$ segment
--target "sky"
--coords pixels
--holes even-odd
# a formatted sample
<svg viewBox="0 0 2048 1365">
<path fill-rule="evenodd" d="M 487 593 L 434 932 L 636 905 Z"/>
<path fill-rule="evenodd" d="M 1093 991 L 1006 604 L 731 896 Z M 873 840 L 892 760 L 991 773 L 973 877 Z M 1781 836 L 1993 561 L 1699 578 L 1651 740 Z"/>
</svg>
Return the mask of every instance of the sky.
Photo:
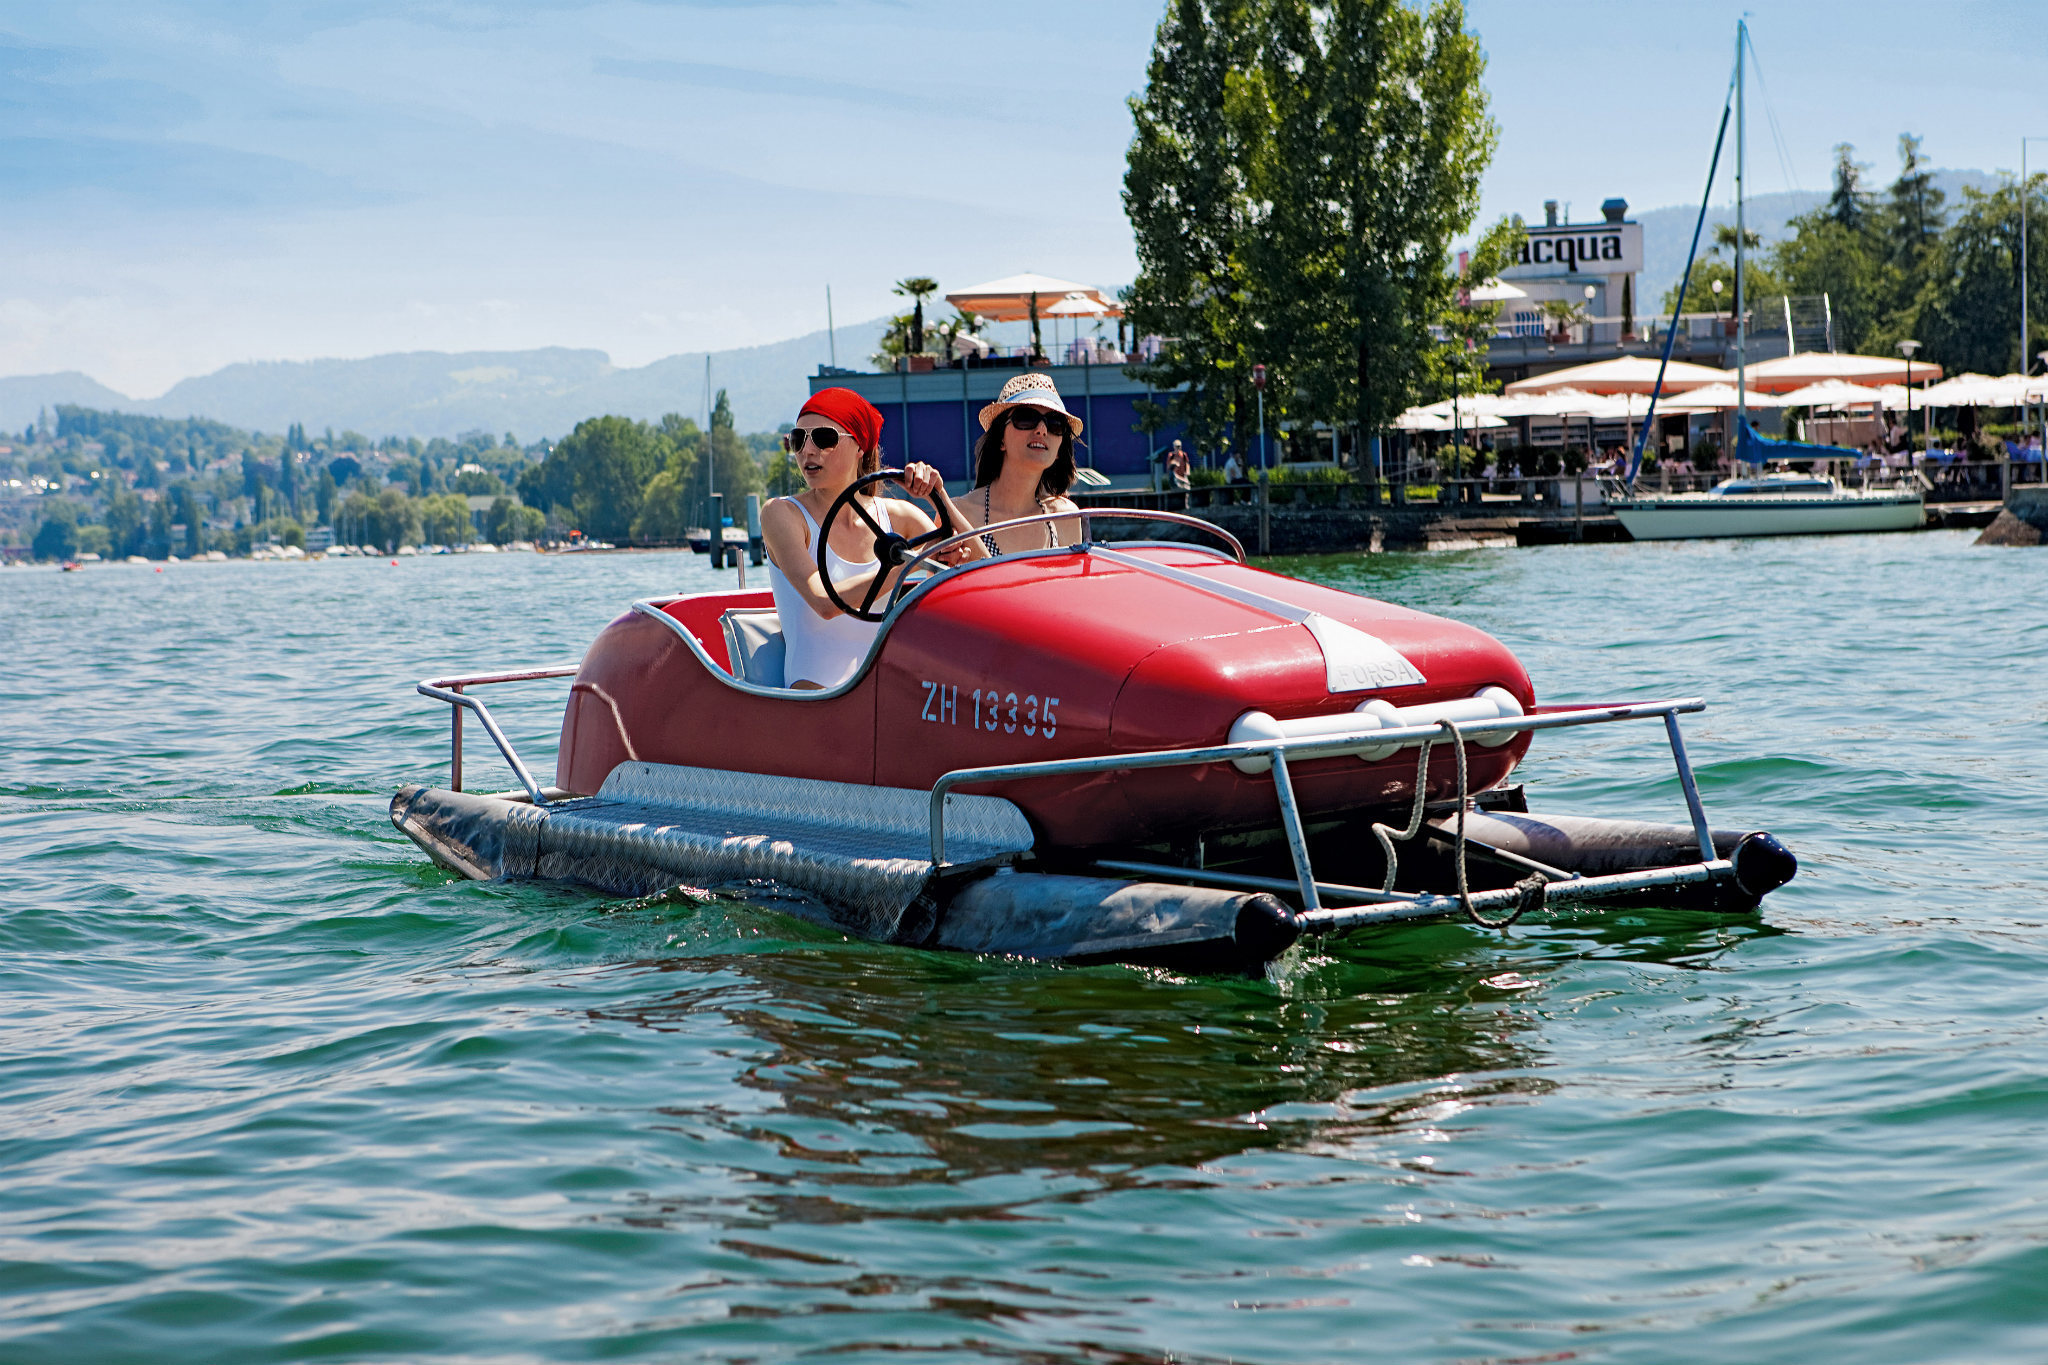
<svg viewBox="0 0 2048 1365">
<path fill-rule="evenodd" d="M 599 348 L 627 366 L 683 351 L 757 344 L 821 329 L 828 285 L 841 324 L 894 311 L 893 280 L 928 273 L 950 288 L 1028 269 L 1109 288 L 1136 270 L 1119 194 L 1131 123 L 1124 100 L 1141 89 L 1160 0 L 832 0 L 831 4 L 687 0 L 19 0 L 0 9 L 0 376 L 79 370 L 139 399 L 234 361 L 566 346 Z M 1582 220 L 1613 194 L 1642 209 L 1698 200 L 1742 5 L 1699 0 L 1469 0 L 1501 143 L 1484 185 L 1480 222 L 1559 198 Z M 1827 188 L 1834 143 L 1851 141 L 1881 183 L 1894 173 L 1898 133 L 1917 132 L 1937 167 L 2016 170 L 2022 132 L 2048 133 L 2048 30 L 2016 0 L 1781 0 L 1750 15 L 1762 82 L 1749 87 L 1752 192 Z"/>
</svg>

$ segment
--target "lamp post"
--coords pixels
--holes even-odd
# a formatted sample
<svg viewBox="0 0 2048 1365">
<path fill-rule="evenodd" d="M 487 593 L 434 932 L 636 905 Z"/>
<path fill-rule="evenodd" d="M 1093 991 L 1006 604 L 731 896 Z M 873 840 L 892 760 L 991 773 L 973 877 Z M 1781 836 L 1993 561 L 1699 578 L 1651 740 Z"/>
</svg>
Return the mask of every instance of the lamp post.
<svg viewBox="0 0 2048 1365">
<path fill-rule="evenodd" d="M 1908 462 L 1911 463 L 1912 387 L 1912 379 L 1911 366 L 1913 357 L 1921 343 L 1914 339 L 1904 339 L 1897 343 L 1897 348 L 1906 359 L 1906 381 L 1905 385 L 1907 408 L 1905 428 L 1908 439 Z"/>
<path fill-rule="evenodd" d="M 2028 264 L 2029 191 L 2027 171 L 2027 148 L 2029 143 L 2036 141 L 2048 142 L 2048 136 L 2033 136 L 2021 138 L 2021 172 L 2019 188 L 2019 205 L 2021 224 L 2021 253 L 2020 288 L 2021 320 L 2020 354 L 2023 375 L 2030 369 L 2027 348 L 2030 343 L 2028 304 Z"/>
<path fill-rule="evenodd" d="M 1257 418 L 1259 426 L 1260 454 L 1262 472 L 1268 468 L 1266 434 L 1263 418 L 1263 397 L 1267 380 L 1266 366 L 1261 363 L 1253 366 L 1253 382 L 1257 396 Z"/>
</svg>

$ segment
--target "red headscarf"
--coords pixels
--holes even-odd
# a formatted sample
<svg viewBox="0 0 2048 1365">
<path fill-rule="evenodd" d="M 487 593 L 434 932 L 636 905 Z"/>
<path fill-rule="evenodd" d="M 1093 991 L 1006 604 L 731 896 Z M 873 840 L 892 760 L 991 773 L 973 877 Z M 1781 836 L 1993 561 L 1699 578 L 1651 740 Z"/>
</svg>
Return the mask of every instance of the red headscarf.
<svg viewBox="0 0 2048 1365">
<path fill-rule="evenodd" d="M 873 450 L 878 444 L 884 420 L 882 412 L 861 395 L 846 387 L 828 387 L 813 394 L 800 410 L 800 415 L 817 414 L 831 421 L 852 436 L 862 451 Z"/>
</svg>

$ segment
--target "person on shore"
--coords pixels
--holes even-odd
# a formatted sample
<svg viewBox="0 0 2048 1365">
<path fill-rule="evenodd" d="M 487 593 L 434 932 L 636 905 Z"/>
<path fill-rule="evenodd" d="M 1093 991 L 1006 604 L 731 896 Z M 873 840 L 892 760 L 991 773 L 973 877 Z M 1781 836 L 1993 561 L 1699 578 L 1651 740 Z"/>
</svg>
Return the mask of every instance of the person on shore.
<svg viewBox="0 0 2048 1365">
<path fill-rule="evenodd" d="M 818 571 L 815 546 L 820 522 L 837 498 L 859 478 L 880 468 L 881 411 L 849 388 L 823 388 L 806 402 L 783 444 L 805 480 L 804 492 L 769 501 L 761 511 L 762 535 L 769 562 L 769 579 L 785 642 L 785 685 L 802 690 L 834 688 L 855 675 L 880 625 L 845 614 L 826 593 Z M 834 520 L 826 554 L 832 583 L 842 600 L 857 604 L 865 597 L 881 567 L 873 557 L 873 532 L 850 509 Z M 861 496 L 858 500 L 880 526 L 910 538 L 936 529 L 924 510 L 907 501 Z M 950 509 L 956 525 L 964 524 L 963 512 L 949 502 L 941 476 L 929 464 L 913 463 L 906 467 L 900 484 L 913 496 L 931 499 Z M 970 541 L 948 556 L 949 560 L 975 556 L 975 545 Z"/>
<path fill-rule="evenodd" d="M 1172 487 L 1176 490 L 1186 493 L 1190 488 L 1190 463 L 1181 441 L 1176 439 L 1173 443 L 1165 461 L 1167 471 Z"/>
<path fill-rule="evenodd" d="M 969 525 L 984 526 L 1046 513 L 1079 511 L 1065 495 L 1074 478 L 1074 444 L 1082 429 L 1082 420 L 1067 411 L 1049 375 L 1027 372 L 1006 382 L 995 401 L 983 407 L 978 417 L 985 431 L 977 446 L 974 491 L 965 497 L 962 511 Z M 997 555 L 1075 543 L 1081 535 L 1078 519 L 1051 521 L 981 535 L 978 544 L 983 553 Z"/>
<path fill-rule="evenodd" d="M 1186 512 L 1189 505 L 1189 492 L 1191 488 L 1190 461 L 1181 441 L 1176 439 L 1173 443 L 1164 463 L 1172 496 L 1167 501 L 1167 505 Z"/>
</svg>

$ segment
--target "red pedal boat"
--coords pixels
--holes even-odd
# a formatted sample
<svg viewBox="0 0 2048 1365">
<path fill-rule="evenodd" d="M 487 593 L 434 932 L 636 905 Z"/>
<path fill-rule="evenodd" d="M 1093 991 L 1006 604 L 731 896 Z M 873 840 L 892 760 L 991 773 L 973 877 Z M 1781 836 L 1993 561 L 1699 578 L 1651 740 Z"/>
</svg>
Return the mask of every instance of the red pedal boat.
<svg viewBox="0 0 2048 1365">
<path fill-rule="evenodd" d="M 1235 541 L 1206 522 L 1173 514 L 1085 511 L 1081 543 L 940 569 L 934 555 L 963 537 L 947 526 L 918 544 L 877 531 L 877 556 L 912 566 L 890 602 L 860 604 L 882 623 L 862 668 L 830 692 L 782 687 L 779 626 L 767 591 L 706 593 L 636 602 L 601 633 L 577 667 L 427 680 L 419 691 L 453 705 L 457 774 L 449 789 L 408 786 L 393 801 L 393 821 L 441 864 L 473 877 L 560 877 L 631 895 L 680 884 L 764 897 L 862 936 L 926 946 L 1073 959 L 1114 958 L 1241 970 L 1267 962 L 1299 938 L 1398 919 L 1461 914 L 1494 925 L 1540 905 L 1650 898 L 1742 911 L 1792 876 L 1797 863 L 1769 834 L 1710 830 L 1694 789 L 1676 719 L 1698 700 L 1539 706 L 1528 673 L 1501 643 L 1468 625 L 1252 568 Z M 1684 826 L 1532 815 L 1510 778 L 1537 732 L 1629 719 L 1661 720 L 1689 803 Z M 573 673 L 552 787 L 535 780 L 470 687 Z M 521 790 L 485 796 L 459 790 L 462 712 L 477 715 L 521 782 Z M 1209 541 L 1100 541 L 1100 529 L 1159 522 Z"/>
</svg>

